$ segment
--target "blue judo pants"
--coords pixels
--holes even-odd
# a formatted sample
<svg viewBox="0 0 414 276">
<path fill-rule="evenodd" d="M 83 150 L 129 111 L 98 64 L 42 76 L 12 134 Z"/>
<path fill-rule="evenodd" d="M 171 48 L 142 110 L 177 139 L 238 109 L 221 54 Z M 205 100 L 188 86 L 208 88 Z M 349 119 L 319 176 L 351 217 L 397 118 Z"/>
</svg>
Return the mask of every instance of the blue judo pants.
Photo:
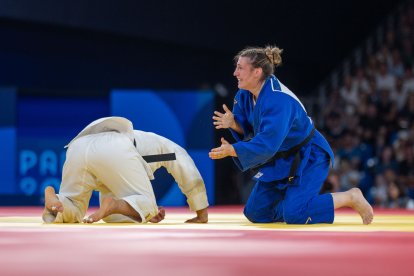
<svg viewBox="0 0 414 276">
<path fill-rule="evenodd" d="M 285 222 L 288 224 L 304 224 L 327 223 L 333 223 L 334 219 L 334 208 L 332 194 L 325 194 L 319 195 L 320 190 L 328 174 L 330 165 L 330 159 L 324 150 L 313 144 L 310 156 L 301 176 L 297 176 L 294 184 L 287 184 L 281 181 L 265 182 L 258 181 L 252 190 L 244 209 L 244 214 L 251 222 L 256 223 Z"/>
</svg>

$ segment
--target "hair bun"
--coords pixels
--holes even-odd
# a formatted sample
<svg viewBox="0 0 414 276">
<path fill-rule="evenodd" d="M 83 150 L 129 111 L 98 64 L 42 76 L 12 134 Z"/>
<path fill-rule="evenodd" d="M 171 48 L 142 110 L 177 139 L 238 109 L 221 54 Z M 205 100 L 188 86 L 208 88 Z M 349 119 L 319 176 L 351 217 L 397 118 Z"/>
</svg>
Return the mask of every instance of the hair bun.
<svg viewBox="0 0 414 276">
<path fill-rule="evenodd" d="M 283 51 L 283 49 L 281 49 L 275 46 L 266 46 L 264 50 L 264 51 L 266 55 L 269 59 L 273 65 L 277 66 L 281 65 L 282 61 L 281 55 Z"/>
</svg>

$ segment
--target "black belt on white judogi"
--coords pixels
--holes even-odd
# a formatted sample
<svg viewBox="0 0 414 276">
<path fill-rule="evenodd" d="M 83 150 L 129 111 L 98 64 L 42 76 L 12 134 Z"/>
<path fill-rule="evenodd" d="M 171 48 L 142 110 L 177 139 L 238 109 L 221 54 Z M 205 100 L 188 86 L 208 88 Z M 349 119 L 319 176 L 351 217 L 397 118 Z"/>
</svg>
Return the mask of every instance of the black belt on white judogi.
<svg viewBox="0 0 414 276">
<path fill-rule="evenodd" d="M 148 163 L 158 162 L 167 161 L 171 161 L 176 160 L 176 157 L 175 153 L 167 153 L 163 154 L 147 155 L 141 157 Z M 134 138 L 134 140 L 133 143 L 136 148 L 136 142 Z"/>
</svg>

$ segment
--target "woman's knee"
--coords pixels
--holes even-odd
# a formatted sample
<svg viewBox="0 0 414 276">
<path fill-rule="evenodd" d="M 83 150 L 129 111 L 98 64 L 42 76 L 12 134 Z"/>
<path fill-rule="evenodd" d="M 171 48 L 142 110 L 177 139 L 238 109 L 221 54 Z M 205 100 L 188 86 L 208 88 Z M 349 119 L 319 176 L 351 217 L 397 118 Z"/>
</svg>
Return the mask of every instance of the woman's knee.
<svg viewBox="0 0 414 276">
<path fill-rule="evenodd" d="M 284 219 L 287 224 L 307 224 L 311 221 L 310 217 L 307 216 L 306 212 L 301 212 L 294 210 L 285 210 L 284 213 Z"/>
<path fill-rule="evenodd" d="M 244 209 L 244 214 L 245 216 L 250 222 L 255 223 L 265 223 L 272 222 L 272 216 L 270 212 L 269 211 L 261 210 L 246 206 Z"/>
</svg>

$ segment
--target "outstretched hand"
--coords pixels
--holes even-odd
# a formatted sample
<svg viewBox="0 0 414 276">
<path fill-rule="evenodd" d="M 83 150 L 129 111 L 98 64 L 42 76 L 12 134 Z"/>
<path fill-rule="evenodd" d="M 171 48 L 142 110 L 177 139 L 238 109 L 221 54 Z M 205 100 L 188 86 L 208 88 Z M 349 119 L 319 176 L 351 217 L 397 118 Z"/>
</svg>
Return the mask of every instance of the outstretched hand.
<svg viewBox="0 0 414 276">
<path fill-rule="evenodd" d="M 221 138 L 221 142 L 222 144 L 220 147 L 214 148 L 209 152 L 209 157 L 212 159 L 221 159 L 226 157 L 229 156 L 237 157 L 237 153 L 235 151 L 233 146 L 227 141 L 223 138 Z"/>
<path fill-rule="evenodd" d="M 165 218 L 165 209 L 162 207 L 158 207 L 158 214 L 150 219 L 150 222 L 155 223 L 157 223 L 161 221 Z"/>
<path fill-rule="evenodd" d="M 225 104 L 223 104 L 223 109 L 225 113 L 217 112 L 219 111 L 214 111 L 215 116 L 212 117 L 214 121 L 213 124 L 214 124 L 216 129 L 223 129 L 230 128 L 234 128 L 236 123 L 233 114 Z"/>
</svg>

